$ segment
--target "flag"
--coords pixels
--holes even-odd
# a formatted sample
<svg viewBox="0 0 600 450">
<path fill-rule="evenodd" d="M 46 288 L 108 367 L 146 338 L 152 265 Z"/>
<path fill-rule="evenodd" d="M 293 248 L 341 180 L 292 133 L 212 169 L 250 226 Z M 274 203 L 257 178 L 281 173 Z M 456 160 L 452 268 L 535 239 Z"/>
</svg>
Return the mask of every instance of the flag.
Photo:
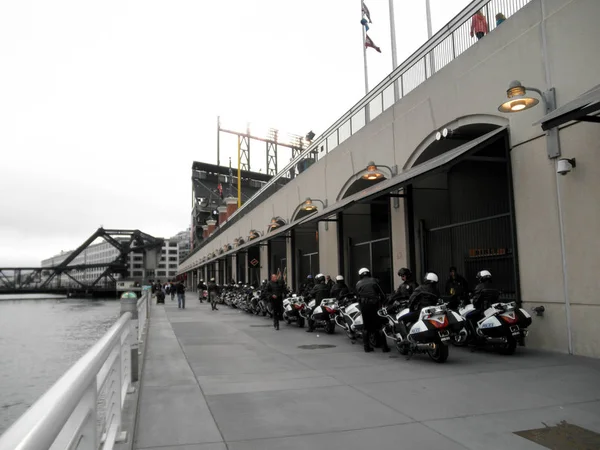
<svg viewBox="0 0 600 450">
<path fill-rule="evenodd" d="M 223 189 L 221 183 L 219 183 L 217 187 L 217 189 L 219 193 L 220 198 L 222 199 L 223 197 Z"/>
<path fill-rule="evenodd" d="M 363 18 L 362 20 L 361 18 L 361 24 L 365 27 L 365 31 L 368 32 L 369 30 L 368 22 L 367 19 Z"/>
<path fill-rule="evenodd" d="M 364 2 L 363 0 L 362 5 L 362 11 L 363 15 L 367 17 L 369 23 L 372 23 L 370 16 L 370 12 L 368 8 Z"/>
<path fill-rule="evenodd" d="M 377 46 L 374 43 L 368 35 L 366 35 L 365 46 L 366 47 L 370 47 L 374 49 L 378 52 L 381 53 L 381 49 Z"/>
</svg>

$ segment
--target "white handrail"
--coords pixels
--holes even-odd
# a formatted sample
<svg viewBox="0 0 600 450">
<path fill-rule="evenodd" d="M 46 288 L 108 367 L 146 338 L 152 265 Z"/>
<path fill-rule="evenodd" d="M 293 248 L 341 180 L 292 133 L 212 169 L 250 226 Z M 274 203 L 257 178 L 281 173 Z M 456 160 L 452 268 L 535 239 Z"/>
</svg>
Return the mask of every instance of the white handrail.
<svg viewBox="0 0 600 450">
<path fill-rule="evenodd" d="M 83 450 L 112 449 L 115 443 L 123 439 L 121 413 L 127 393 L 131 391 L 132 370 L 131 351 L 133 347 L 137 353 L 137 336 L 132 330 L 132 314 L 126 311 L 109 330 L 44 394 L 0 437 L 0 450 L 27 450 L 70 449 L 75 448 Z M 140 329 L 144 332 L 149 301 L 149 293 L 144 293 L 138 305 L 144 311 L 140 318 L 144 325 Z"/>
</svg>

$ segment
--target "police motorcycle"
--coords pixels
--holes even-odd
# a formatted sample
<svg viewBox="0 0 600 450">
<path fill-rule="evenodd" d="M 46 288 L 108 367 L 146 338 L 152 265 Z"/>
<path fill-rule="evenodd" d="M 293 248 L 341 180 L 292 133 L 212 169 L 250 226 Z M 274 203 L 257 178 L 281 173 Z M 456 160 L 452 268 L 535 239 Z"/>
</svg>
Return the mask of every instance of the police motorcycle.
<svg viewBox="0 0 600 450">
<path fill-rule="evenodd" d="M 514 353 L 518 344 L 524 346 L 524 341 L 528 334 L 527 328 L 532 322 L 530 314 L 523 309 L 518 307 L 515 302 L 499 302 L 500 292 L 495 289 L 483 287 L 480 291 L 475 293 L 478 305 L 474 305 L 471 301 L 459 309 L 459 313 L 465 320 L 464 332 L 455 338 L 455 345 L 459 346 L 470 345 L 474 347 L 487 347 L 497 350 L 502 354 L 509 355 Z M 491 282 L 492 274 L 487 270 L 482 270 L 476 275 L 481 287 L 487 282 Z M 482 306 L 483 314 L 480 310 L 477 306 Z"/>
<path fill-rule="evenodd" d="M 307 306 L 302 296 L 298 296 L 297 294 L 292 294 L 291 296 L 287 296 L 283 301 L 283 318 L 290 326 L 294 321 L 299 328 L 303 328 L 305 323 L 305 318 L 301 315 L 301 311 L 305 309 Z"/>
<path fill-rule="evenodd" d="M 408 300 L 395 302 L 391 307 L 385 307 L 377 312 L 380 317 L 387 319 L 388 323 L 384 326 L 383 331 L 386 337 L 394 341 L 396 347 L 400 354 L 407 355 L 409 360 L 414 354 L 427 354 L 434 362 L 441 363 L 446 361 L 449 355 L 448 345 L 454 335 L 458 334 L 464 326 L 464 318 L 459 314 L 449 309 L 438 299 L 438 305 L 422 307 L 415 322 L 406 324 L 402 321 L 403 317 L 412 313 L 408 306 Z M 431 282 L 437 282 L 437 275 L 429 272 L 425 278 Z M 435 294 L 423 293 L 430 296 Z"/>
<path fill-rule="evenodd" d="M 363 339 L 364 333 L 364 327 L 362 315 L 360 308 L 360 304 L 356 295 L 354 294 L 350 294 L 342 299 L 338 302 L 340 311 L 335 317 L 335 321 L 336 325 L 343 329 L 353 345 L 356 343 L 357 339 Z M 380 346 L 376 336 L 374 333 L 370 335 L 370 345 L 375 348 Z M 381 324 L 387 323 L 384 319 Z"/>
</svg>

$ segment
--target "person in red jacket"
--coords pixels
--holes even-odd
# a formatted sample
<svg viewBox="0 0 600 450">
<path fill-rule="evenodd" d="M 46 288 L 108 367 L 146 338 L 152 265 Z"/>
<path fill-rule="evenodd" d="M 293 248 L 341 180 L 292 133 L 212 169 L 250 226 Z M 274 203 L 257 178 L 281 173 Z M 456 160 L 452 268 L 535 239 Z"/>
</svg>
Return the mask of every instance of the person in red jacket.
<svg viewBox="0 0 600 450">
<path fill-rule="evenodd" d="M 482 37 L 489 32 L 489 27 L 485 16 L 480 9 L 472 18 L 470 35 L 471 37 L 476 36 L 479 41 Z"/>
</svg>

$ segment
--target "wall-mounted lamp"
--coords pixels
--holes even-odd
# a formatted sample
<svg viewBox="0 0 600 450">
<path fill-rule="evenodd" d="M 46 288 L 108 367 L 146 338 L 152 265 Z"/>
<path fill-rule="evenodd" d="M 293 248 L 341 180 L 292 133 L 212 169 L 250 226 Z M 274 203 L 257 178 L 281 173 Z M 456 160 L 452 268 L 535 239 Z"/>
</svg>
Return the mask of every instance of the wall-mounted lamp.
<svg viewBox="0 0 600 450">
<path fill-rule="evenodd" d="M 255 230 L 251 230 L 248 237 L 248 240 L 252 240 L 257 238 L 262 235 L 261 234 L 259 231 Z"/>
<path fill-rule="evenodd" d="M 499 112 L 510 113 L 518 112 L 535 107 L 540 102 L 537 98 L 527 95 L 528 91 L 531 91 L 537 93 L 543 101 L 547 113 L 555 109 L 555 92 L 553 88 L 545 92 L 543 92 L 536 88 L 523 86 L 520 81 L 515 80 L 510 83 L 506 93 L 508 100 L 501 104 L 498 108 Z"/>
<path fill-rule="evenodd" d="M 362 179 L 373 181 L 383 178 L 385 178 L 385 176 L 378 168 L 372 160 L 371 162 L 369 162 L 367 167 L 366 172 L 362 177 Z"/>
<path fill-rule="evenodd" d="M 280 217 L 273 217 L 271 220 L 270 225 L 269 223 L 268 231 L 271 231 L 284 225 L 285 225 L 285 221 Z"/>
<path fill-rule="evenodd" d="M 315 211 L 318 209 L 316 205 L 314 205 L 314 202 L 319 202 L 323 205 L 324 209 L 327 205 L 326 204 L 326 200 L 325 202 L 319 199 L 315 199 L 308 197 L 303 204 L 301 208 L 302 210 L 307 211 Z"/>
<path fill-rule="evenodd" d="M 520 81 L 515 80 L 510 83 L 506 93 L 508 100 L 501 104 L 498 108 L 499 112 L 510 113 L 519 112 L 534 107 L 539 103 L 539 99 L 527 95 L 528 91 L 536 92 L 542 100 L 545 108 L 545 114 L 548 114 L 556 109 L 556 102 L 555 89 L 551 88 L 544 92 L 536 88 L 528 87 L 523 86 Z M 558 129 L 553 129 L 546 132 L 547 153 L 549 158 L 556 158 L 561 155 L 560 144 L 558 137 Z"/>
<path fill-rule="evenodd" d="M 324 209 L 327 207 L 327 200 L 324 201 L 319 199 L 315 199 L 308 197 L 305 201 L 301 208 L 301 210 L 308 211 L 317 211 L 318 209 L 316 205 L 314 205 L 314 202 L 318 202 L 321 203 Z M 325 225 L 325 229 L 326 231 L 329 229 L 328 224 L 326 221 Z"/>
</svg>

